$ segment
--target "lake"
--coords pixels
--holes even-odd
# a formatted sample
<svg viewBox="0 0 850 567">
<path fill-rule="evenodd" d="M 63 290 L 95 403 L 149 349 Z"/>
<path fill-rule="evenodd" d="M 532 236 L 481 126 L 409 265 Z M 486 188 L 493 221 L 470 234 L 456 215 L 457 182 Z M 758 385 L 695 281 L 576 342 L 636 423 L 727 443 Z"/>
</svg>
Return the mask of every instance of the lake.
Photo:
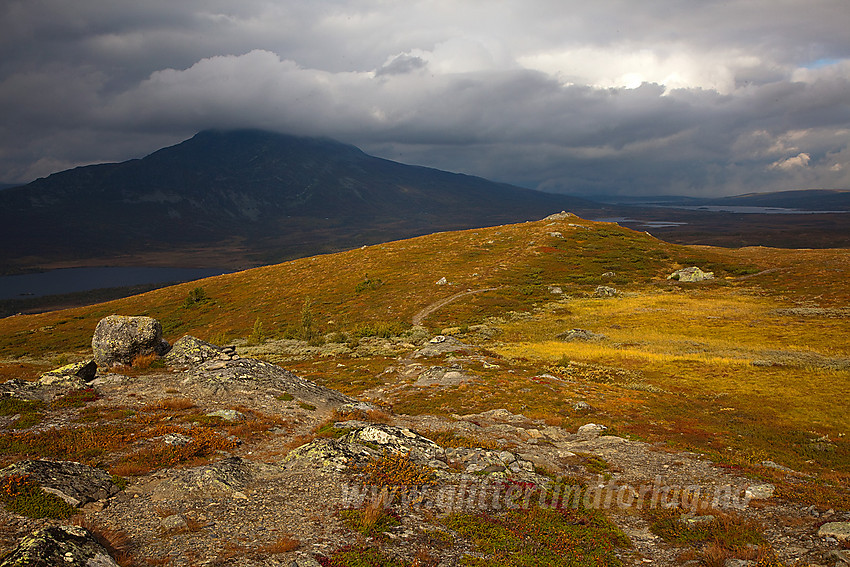
<svg viewBox="0 0 850 567">
<path fill-rule="evenodd" d="M 0 276 L 0 299 L 19 299 L 84 291 L 105 288 L 121 287 L 144 284 L 191 281 L 225 273 L 229 270 L 210 268 L 129 267 L 61 268 L 44 272 L 5 276 Z"/>
</svg>

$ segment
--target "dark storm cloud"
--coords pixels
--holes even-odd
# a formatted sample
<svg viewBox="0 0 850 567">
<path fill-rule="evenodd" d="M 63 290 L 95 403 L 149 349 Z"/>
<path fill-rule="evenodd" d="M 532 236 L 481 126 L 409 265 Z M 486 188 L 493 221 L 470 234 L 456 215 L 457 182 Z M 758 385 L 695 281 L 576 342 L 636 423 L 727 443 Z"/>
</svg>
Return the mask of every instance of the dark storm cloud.
<svg viewBox="0 0 850 567">
<path fill-rule="evenodd" d="M 554 191 L 589 192 L 722 194 L 751 191 L 817 187 L 850 187 L 850 14 L 843 0 L 797 3 L 764 1 L 718 2 L 483 2 L 272 1 L 164 2 L 13 0 L 0 6 L 0 102 L 0 180 L 24 181 L 78 164 L 134 158 L 212 127 L 260 127 L 301 134 L 337 137 L 381 156 Z"/>
</svg>

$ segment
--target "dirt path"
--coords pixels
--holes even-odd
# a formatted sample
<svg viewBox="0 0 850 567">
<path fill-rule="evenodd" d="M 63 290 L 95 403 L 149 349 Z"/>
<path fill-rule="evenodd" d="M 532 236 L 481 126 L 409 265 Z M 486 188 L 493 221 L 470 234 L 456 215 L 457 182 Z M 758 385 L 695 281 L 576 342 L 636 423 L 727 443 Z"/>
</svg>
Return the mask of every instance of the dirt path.
<svg viewBox="0 0 850 567">
<path fill-rule="evenodd" d="M 429 305 L 414 315 L 412 319 L 412 324 L 415 326 L 421 325 L 423 320 L 435 311 L 452 302 L 462 297 L 494 290 L 499 289 L 499 287 L 494 287 L 475 290 L 469 290 L 455 294 L 447 298 L 440 300 Z"/>
</svg>

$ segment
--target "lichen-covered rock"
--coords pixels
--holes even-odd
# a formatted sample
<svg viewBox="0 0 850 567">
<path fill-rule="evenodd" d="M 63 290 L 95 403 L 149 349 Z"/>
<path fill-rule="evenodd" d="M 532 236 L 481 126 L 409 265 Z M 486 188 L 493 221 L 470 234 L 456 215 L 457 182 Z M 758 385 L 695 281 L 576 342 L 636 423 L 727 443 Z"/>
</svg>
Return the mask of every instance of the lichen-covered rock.
<svg viewBox="0 0 850 567">
<path fill-rule="evenodd" d="M 379 447 L 383 450 L 395 453 L 408 453 L 412 460 L 425 463 L 433 459 L 444 456 L 444 449 L 434 442 L 406 428 L 380 424 L 370 424 L 364 427 L 354 429 L 339 440 L 343 442 L 364 444 Z"/>
<path fill-rule="evenodd" d="M 86 529 L 76 526 L 55 526 L 43 528 L 23 538 L 13 550 L 0 561 L 0 567 L 118 567 L 117 563 Z"/>
<path fill-rule="evenodd" d="M 224 359 L 230 360 L 230 355 L 226 354 L 224 349 L 222 348 L 189 335 L 184 335 L 174 343 L 171 349 L 165 356 L 165 360 L 169 365 L 190 364 L 198 364 L 209 360 Z"/>
<path fill-rule="evenodd" d="M 290 451 L 283 460 L 282 464 L 290 466 L 295 465 L 304 465 L 339 471 L 343 471 L 353 464 L 366 462 L 368 459 L 381 454 L 365 446 L 350 443 L 346 440 L 328 439 L 318 439 Z"/>
<path fill-rule="evenodd" d="M 155 319 L 148 317 L 139 317 L 111 315 L 99 321 L 92 339 L 92 348 L 95 362 L 101 367 L 108 367 L 121 364 L 130 365 L 137 356 L 153 354 L 162 355 L 168 351 L 169 347 L 168 343 L 162 339 L 162 328 L 160 323 Z"/>
<path fill-rule="evenodd" d="M 704 272 L 699 268 L 694 266 L 692 267 L 684 268 L 675 271 L 666 278 L 671 279 L 681 282 L 698 282 L 711 279 L 715 277 L 713 272 Z"/>
<path fill-rule="evenodd" d="M 95 378 L 97 370 L 97 364 L 92 360 L 88 360 L 69 364 L 42 374 L 37 383 L 42 386 L 61 385 L 75 386 L 91 382 Z"/>
<path fill-rule="evenodd" d="M 112 477 L 105 471 L 76 462 L 68 461 L 24 460 L 0 470 L 0 478 L 12 475 L 28 475 L 45 490 L 58 496 L 73 506 L 80 506 L 86 503 L 105 499 L 117 493 L 121 490 L 113 481 Z"/>
</svg>

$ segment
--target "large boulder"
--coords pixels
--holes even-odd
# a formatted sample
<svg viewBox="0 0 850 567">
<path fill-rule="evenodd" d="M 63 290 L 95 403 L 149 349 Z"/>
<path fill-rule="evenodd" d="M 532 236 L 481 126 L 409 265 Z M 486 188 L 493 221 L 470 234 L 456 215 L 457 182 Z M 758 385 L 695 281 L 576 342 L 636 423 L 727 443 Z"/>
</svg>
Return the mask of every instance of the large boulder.
<svg viewBox="0 0 850 567">
<path fill-rule="evenodd" d="M 168 343 L 162 339 L 162 326 L 156 319 L 140 316 L 135 317 L 131 316 L 110 315 L 99 322 L 95 330 L 92 340 L 92 348 L 95 362 L 101 367 L 108 367 L 121 364 L 130 365 L 136 357 L 150 354 L 163 355 L 168 351 L 169 347 Z"/>
<path fill-rule="evenodd" d="M 119 567 L 103 546 L 99 544 L 88 530 L 77 526 L 54 526 L 40 529 L 23 538 L 13 550 L 0 561 L 0 567 Z"/>
</svg>

